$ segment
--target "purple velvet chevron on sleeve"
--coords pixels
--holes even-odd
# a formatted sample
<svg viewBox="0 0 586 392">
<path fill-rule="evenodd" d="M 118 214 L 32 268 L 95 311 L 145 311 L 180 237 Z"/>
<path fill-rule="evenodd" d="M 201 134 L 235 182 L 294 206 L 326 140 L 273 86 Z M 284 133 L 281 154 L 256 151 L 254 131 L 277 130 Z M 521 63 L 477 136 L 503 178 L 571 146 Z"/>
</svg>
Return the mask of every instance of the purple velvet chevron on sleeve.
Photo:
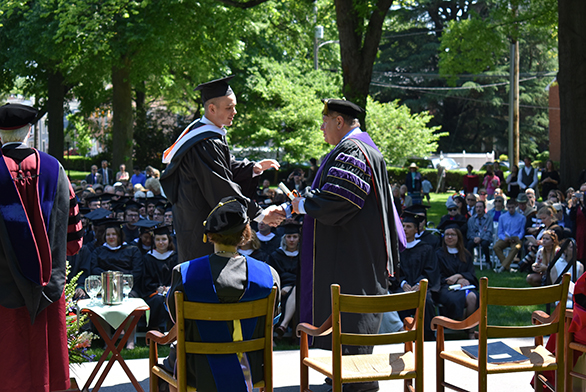
<svg viewBox="0 0 586 392">
<path fill-rule="evenodd" d="M 372 174 L 370 167 L 364 162 L 356 158 L 346 154 L 342 153 L 341 153 L 336 157 L 336 161 L 337 161 L 349 164 L 358 168 L 364 172 L 367 176 L 371 176 Z"/>
<path fill-rule="evenodd" d="M 359 177 L 352 173 L 341 169 L 337 167 L 331 167 L 328 171 L 328 177 L 333 177 L 341 179 L 349 182 L 355 185 L 361 189 L 367 196 L 370 192 L 370 185 Z"/>
<path fill-rule="evenodd" d="M 354 193 L 353 193 L 347 189 L 337 185 L 327 182 L 322 188 L 322 192 L 328 192 L 334 194 L 347 200 L 361 209 L 364 206 L 365 200 Z"/>
</svg>

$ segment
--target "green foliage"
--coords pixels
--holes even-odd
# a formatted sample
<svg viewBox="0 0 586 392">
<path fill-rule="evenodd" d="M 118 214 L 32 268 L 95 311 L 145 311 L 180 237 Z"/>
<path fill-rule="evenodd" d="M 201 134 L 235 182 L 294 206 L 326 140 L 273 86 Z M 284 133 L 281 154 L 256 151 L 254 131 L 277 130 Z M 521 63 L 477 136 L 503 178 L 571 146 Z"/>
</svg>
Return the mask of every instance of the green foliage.
<svg viewBox="0 0 586 392">
<path fill-rule="evenodd" d="M 398 102 L 378 103 L 369 96 L 368 100 L 366 121 L 368 132 L 383 154 L 387 163 L 393 165 L 403 165 L 410 156 L 428 156 L 436 150 L 439 138 L 448 134 L 439 132 L 440 127 L 426 127 L 433 116 L 426 113 L 411 114 L 410 109 L 404 105 L 400 106 Z"/>
<path fill-rule="evenodd" d="M 87 315 L 79 313 L 73 300 L 75 293 L 78 279 L 83 273 L 82 271 L 65 284 L 64 292 L 66 304 L 66 320 L 67 336 L 69 359 L 69 363 L 81 363 L 93 360 L 93 355 L 87 353 L 87 349 L 91 346 L 91 341 L 98 337 L 90 332 L 81 332 L 79 327 L 89 321 Z M 66 275 L 68 275 L 71 267 L 67 261 L 66 271 Z"/>
<path fill-rule="evenodd" d="M 284 161 L 305 161 L 312 157 L 320 157 L 330 149 L 324 142 L 320 130 L 322 105 L 320 99 L 339 95 L 340 80 L 338 76 L 321 71 L 312 70 L 302 63 L 278 63 L 266 58 L 260 58 L 249 69 L 250 75 L 247 79 L 238 108 L 239 112 L 234 125 L 229 132 L 230 142 L 235 146 L 269 147 L 283 150 L 285 155 L 277 157 Z"/>
<path fill-rule="evenodd" d="M 88 123 L 79 111 L 77 114 L 69 114 L 67 117 L 68 121 L 68 125 L 65 131 L 65 136 L 73 142 L 71 147 L 78 150 L 78 154 L 85 157 L 91 151 L 92 145 L 92 138 L 94 135 Z"/>
</svg>

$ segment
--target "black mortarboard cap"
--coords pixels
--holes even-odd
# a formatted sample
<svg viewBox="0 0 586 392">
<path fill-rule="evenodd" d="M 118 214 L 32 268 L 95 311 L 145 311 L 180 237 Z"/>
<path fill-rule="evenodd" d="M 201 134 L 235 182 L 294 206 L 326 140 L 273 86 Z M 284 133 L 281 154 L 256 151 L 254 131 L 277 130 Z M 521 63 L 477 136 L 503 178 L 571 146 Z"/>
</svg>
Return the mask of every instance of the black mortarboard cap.
<svg viewBox="0 0 586 392">
<path fill-rule="evenodd" d="M 101 219 L 94 221 L 93 222 L 94 226 L 103 226 L 107 229 L 108 228 L 117 228 L 121 229 L 122 225 L 126 223 L 125 221 L 119 221 L 115 219 L 111 218 L 104 218 L 106 219 Z"/>
<path fill-rule="evenodd" d="M 423 219 L 423 217 L 412 212 L 407 211 L 403 211 L 402 218 L 403 222 L 408 223 L 412 223 L 416 225 L 416 227 L 418 226 Z"/>
<path fill-rule="evenodd" d="M 86 214 L 85 217 L 86 218 L 90 220 L 94 221 L 106 218 L 107 217 L 113 212 L 102 208 L 98 208 Z"/>
<path fill-rule="evenodd" d="M 81 205 L 79 209 L 81 216 L 82 214 L 85 218 L 85 215 L 91 212 L 92 210 L 88 207 L 81 207 Z"/>
<path fill-rule="evenodd" d="M 140 203 L 131 199 L 128 202 L 124 203 L 124 211 L 128 210 L 131 208 L 140 209 L 144 205 Z"/>
<path fill-rule="evenodd" d="M 204 234 L 211 233 L 232 234 L 244 229 L 249 220 L 247 213 L 247 206 L 245 201 L 243 198 L 236 196 L 231 196 L 222 199 L 216 207 L 211 212 L 204 223 Z"/>
<path fill-rule="evenodd" d="M 171 234 L 171 226 L 167 225 L 166 226 L 162 226 L 158 227 L 153 230 L 154 235 L 167 235 Z"/>
<path fill-rule="evenodd" d="M 101 195 L 95 194 L 90 194 L 84 198 L 85 202 L 88 203 L 92 202 L 101 201 Z"/>
<path fill-rule="evenodd" d="M 414 204 L 404 209 L 406 210 L 403 211 L 410 212 L 416 214 L 422 214 L 426 215 L 427 213 L 427 209 L 429 209 L 431 207 L 426 205 L 420 204 Z"/>
<path fill-rule="evenodd" d="M 202 100 L 204 103 L 210 99 L 218 97 L 227 96 L 233 94 L 233 90 L 231 88 L 228 83 L 234 76 L 234 75 L 214 80 L 198 85 L 195 89 L 195 91 L 202 90 Z"/>
<path fill-rule="evenodd" d="M 7 130 L 14 130 L 25 126 L 34 123 L 38 113 L 37 109 L 26 105 L 12 103 L 8 103 L 0 107 L 0 129 Z"/>
<path fill-rule="evenodd" d="M 288 223 L 284 225 L 281 226 L 284 228 L 284 233 L 285 235 L 290 234 L 299 234 L 300 232 L 300 225 L 296 223 Z"/>
<path fill-rule="evenodd" d="M 108 193 L 102 193 L 100 196 L 101 200 L 105 202 L 109 202 L 111 201 L 113 196 L 116 196 Z"/>
<path fill-rule="evenodd" d="M 161 222 L 156 221 L 147 219 L 141 219 L 134 225 L 140 228 L 139 230 L 141 234 L 148 232 L 152 232 L 153 228 L 154 227 L 161 223 Z"/>
<path fill-rule="evenodd" d="M 459 223 L 455 221 L 447 220 L 446 220 L 439 225 L 438 225 L 437 229 L 444 231 L 448 229 L 456 229 L 461 230 L 461 227 Z"/>
<path fill-rule="evenodd" d="M 332 111 L 347 115 L 356 118 L 361 114 L 365 113 L 365 109 L 349 101 L 340 99 L 321 99 L 324 104 L 324 108 L 321 114 L 328 115 Z"/>
</svg>

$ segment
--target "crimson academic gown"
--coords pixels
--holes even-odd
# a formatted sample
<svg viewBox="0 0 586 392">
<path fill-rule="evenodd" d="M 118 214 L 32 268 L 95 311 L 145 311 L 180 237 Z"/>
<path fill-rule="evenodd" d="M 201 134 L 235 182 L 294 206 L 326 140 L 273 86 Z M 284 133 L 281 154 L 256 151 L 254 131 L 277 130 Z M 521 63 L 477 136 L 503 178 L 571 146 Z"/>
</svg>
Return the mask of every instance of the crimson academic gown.
<svg viewBox="0 0 586 392">
<path fill-rule="evenodd" d="M 55 158 L 22 145 L 11 144 L 2 148 L 4 156 L 0 156 L 1 183 L 2 187 L 0 225 L 0 345 L 3 354 L 0 358 L 1 391 L 22 391 L 47 392 L 69 388 L 69 370 L 65 315 L 65 301 L 64 294 L 66 256 L 76 254 L 82 246 L 82 226 L 75 197 L 64 170 Z M 14 226 L 15 208 L 25 212 L 23 226 Z M 30 227 L 30 231 L 21 230 L 24 226 Z M 13 198 L 8 201 L 7 194 L 12 194 Z M 3 209 L 9 206 L 10 212 Z"/>
</svg>

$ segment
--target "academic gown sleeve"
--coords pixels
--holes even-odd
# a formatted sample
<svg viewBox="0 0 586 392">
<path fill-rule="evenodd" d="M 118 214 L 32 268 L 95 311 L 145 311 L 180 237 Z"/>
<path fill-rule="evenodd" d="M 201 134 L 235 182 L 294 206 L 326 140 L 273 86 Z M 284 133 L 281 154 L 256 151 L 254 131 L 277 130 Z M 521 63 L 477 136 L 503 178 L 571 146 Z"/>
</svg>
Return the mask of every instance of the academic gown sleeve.
<svg viewBox="0 0 586 392">
<path fill-rule="evenodd" d="M 361 210 L 367 197 L 372 190 L 372 172 L 363 153 L 355 143 L 346 139 L 337 146 L 329 159 L 322 175 L 325 179 L 319 189 L 314 189 L 306 195 L 304 207 L 307 213 L 324 225 L 340 226 L 346 224 Z"/>
</svg>

